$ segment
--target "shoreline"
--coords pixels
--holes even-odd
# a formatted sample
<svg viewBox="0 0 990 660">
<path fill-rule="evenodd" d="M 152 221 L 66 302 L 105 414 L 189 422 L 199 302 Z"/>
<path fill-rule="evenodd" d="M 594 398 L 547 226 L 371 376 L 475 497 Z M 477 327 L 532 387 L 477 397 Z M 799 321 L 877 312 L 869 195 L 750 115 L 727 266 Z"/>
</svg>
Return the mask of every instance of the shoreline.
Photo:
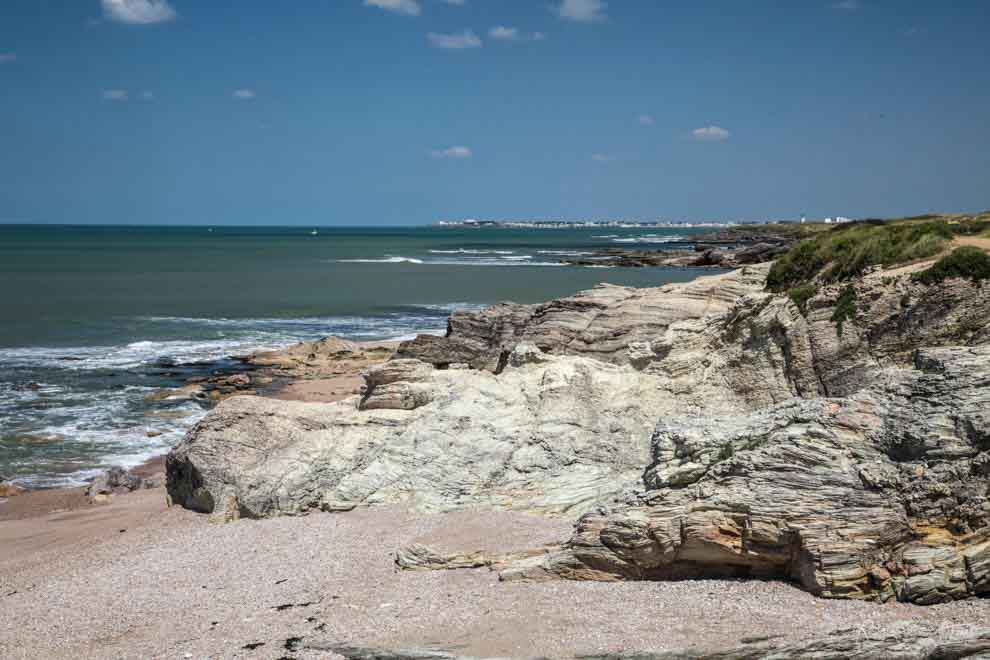
<svg viewBox="0 0 990 660">
<path fill-rule="evenodd" d="M 257 396 L 285 401 L 329 403 L 357 395 L 363 385 L 361 374 L 366 368 L 391 356 L 400 343 L 393 340 L 369 341 L 352 341 L 329 337 L 317 341 L 296 343 L 280 350 L 266 351 L 228 358 L 239 363 L 244 367 L 207 378 L 192 377 L 182 387 L 158 391 L 157 396 L 207 397 L 211 406 L 232 396 Z M 107 506 L 93 501 L 87 496 L 88 485 L 47 488 L 18 488 L 19 492 L 0 499 L 0 522 L 41 518 L 55 514 L 65 514 Z M 127 473 L 145 479 L 161 476 L 161 485 L 140 490 L 163 491 L 166 451 L 128 470 Z M 120 496 L 131 497 L 133 492 Z"/>
</svg>

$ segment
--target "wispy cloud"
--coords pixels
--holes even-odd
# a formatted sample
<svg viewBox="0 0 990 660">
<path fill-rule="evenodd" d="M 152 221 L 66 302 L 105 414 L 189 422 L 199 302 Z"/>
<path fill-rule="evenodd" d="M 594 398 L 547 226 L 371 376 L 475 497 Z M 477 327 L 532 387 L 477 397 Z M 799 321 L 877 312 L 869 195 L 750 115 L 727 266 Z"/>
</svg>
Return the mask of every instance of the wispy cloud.
<svg viewBox="0 0 990 660">
<path fill-rule="evenodd" d="M 473 153 L 471 149 L 465 146 L 460 145 L 456 145 L 444 149 L 434 150 L 429 153 L 434 158 L 466 159 L 472 157 Z"/>
<path fill-rule="evenodd" d="M 109 89 L 102 92 L 102 96 L 104 100 L 118 102 L 126 102 L 129 98 L 128 90 L 118 89 Z"/>
<path fill-rule="evenodd" d="M 510 41 L 517 40 L 521 37 L 518 29 L 513 27 L 497 26 L 489 29 L 489 37 L 498 40 Z"/>
<path fill-rule="evenodd" d="M 655 125 L 655 118 L 651 115 L 645 114 L 641 114 L 638 118 L 638 122 L 642 125 L 647 126 L 651 126 Z"/>
<path fill-rule="evenodd" d="M 143 100 L 148 101 L 154 100 L 154 94 L 151 90 L 146 90 L 142 92 L 141 97 Z"/>
<path fill-rule="evenodd" d="M 444 0 L 445 3 L 449 5 L 458 6 L 463 6 L 467 5 L 466 0 Z"/>
<path fill-rule="evenodd" d="M 152 24 L 170 21 L 176 18 L 177 14 L 171 5 L 165 0 L 101 0 L 104 14 L 108 19 L 127 24 Z"/>
<path fill-rule="evenodd" d="M 253 89 L 247 88 L 240 88 L 232 92 L 232 97 L 239 100 L 250 100 L 256 98 L 256 93 Z"/>
<path fill-rule="evenodd" d="M 714 125 L 710 126 L 698 128 L 692 131 L 692 134 L 696 139 L 704 141 L 726 141 L 730 136 L 730 132 L 722 127 Z"/>
<path fill-rule="evenodd" d="M 17 56 L 16 53 L 11 52 L 9 53 L 0 53 L 0 64 L 4 64 L 13 62 L 17 60 Z"/>
<path fill-rule="evenodd" d="M 852 11 L 859 10 L 862 6 L 859 0 L 841 0 L 830 5 L 832 9 L 848 11 Z"/>
<path fill-rule="evenodd" d="M 607 4 L 601 0 L 562 0 L 560 4 L 554 8 L 556 12 L 563 19 L 581 22 L 599 22 L 607 20 L 607 13 L 606 15 Z"/>
<path fill-rule="evenodd" d="M 375 7 L 396 13 L 413 16 L 419 16 L 422 12 L 422 8 L 417 0 L 364 0 L 364 6 Z"/>
<path fill-rule="evenodd" d="M 542 32 L 524 33 L 517 28 L 504 26 L 495 26 L 489 30 L 488 34 L 491 39 L 502 41 L 540 41 L 545 39 L 546 35 Z"/>
<path fill-rule="evenodd" d="M 429 32 L 427 37 L 431 45 L 438 48 L 455 50 L 482 47 L 482 41 L 479 36 L 470 30 L 465 30 L 461 33 L 457 34 L 444 34 Z"/>
<path fill-rule="evenodd" d="M 591 157 L 592 160 L 598 162 L 611 162 L 616 160 L 615 156 L 610 154 L 604 153 L 594 153 Z"/>
</svg>

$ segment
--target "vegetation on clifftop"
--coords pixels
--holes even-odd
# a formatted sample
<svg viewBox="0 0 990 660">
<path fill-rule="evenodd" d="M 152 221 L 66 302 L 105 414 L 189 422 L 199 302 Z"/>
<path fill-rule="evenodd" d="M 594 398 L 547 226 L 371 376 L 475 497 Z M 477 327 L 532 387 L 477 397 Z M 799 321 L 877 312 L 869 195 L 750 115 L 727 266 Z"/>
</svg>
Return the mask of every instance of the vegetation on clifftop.
<svg viewBox="0 0 990 660">
<path fill-rule="evenodd" d="M 990 212 L 973 216 L 921 216 L 890 221 L 868 220 L 828 227 L 828 229 L 805 233 L 806 237 L 774 263 L 767 280 L 767 289 L 778 292 L 789 292 L 796 303 L 809 290 L 802 288 L 817 280 L 826 283 L 840 282 L 858 276 L 871 266 L 893 266 L 932 257 L 945 250 L 955 236 L 978 236 L 990 231 Z"/>
</svg>

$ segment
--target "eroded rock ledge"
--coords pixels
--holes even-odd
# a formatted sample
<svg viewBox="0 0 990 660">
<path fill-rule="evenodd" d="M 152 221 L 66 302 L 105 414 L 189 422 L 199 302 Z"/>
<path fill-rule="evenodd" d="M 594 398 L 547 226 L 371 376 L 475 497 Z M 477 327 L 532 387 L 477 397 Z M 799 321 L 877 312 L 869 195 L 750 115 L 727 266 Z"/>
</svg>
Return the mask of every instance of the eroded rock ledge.
<svg viewBox="0 0 990 660">
<path fill-rule="evenodd" d="M 575 536 L 559 551 L 511 562 L 505 578 L 654 579 L 728 575 L 789 578 L 821 596 L 937 602 L 990 592 L 990 508 L 986 499 L 990 481 L 990 294 L 961 279 L 927 287 L 911 280 L 906 271 L 870 273 L 851 285 L 857 304 L 836 323 L 836 305 L 848 287 L 824 286 L 800 309 L 788 298 L 763 291 L 767 267 L 762 265 L 652 290 L 605 286 L 545 305 L 499 305 L 479 313 L 452 315 L 446 338 L 419 338 L 400 347 L 397 359 L 368 370 L 364 393 L 335 404 L 314 404 L 236 397 L 218 405 L 168 457 L 169 493 L 175 502 L 225 520 L 400 502 L 430 511 L 485 505 L 580 517 Z"/>
<path fill-rule="evenodd" d="M 912 623 L 885 627 L 834 631 L 830 634 L 802 641 L 785 643 L 771 639 L 741 640 L 737 647 L 716 652 L 702 652 L 690 650 L 661 652 L 635 651 L 579 656 L 579 660 L 687 660 L 705 658 L 711 660 L 802 660 L 810 657 L 819 660 L 838 660 L 882 658 L 888 660 L 960 660 L 966 658 L 985 658 L 990 649 L 990 629 L 965 626 L 945 629 L 932 625 Z M 426 649 L 392 650 L 361 647 L 318 638 L 296 638 L 286 642 L 285 647 L 294 650 L 334 653 L 348 660 L 470 660 L 467 656 L 444 650 Z"/>
</svg>

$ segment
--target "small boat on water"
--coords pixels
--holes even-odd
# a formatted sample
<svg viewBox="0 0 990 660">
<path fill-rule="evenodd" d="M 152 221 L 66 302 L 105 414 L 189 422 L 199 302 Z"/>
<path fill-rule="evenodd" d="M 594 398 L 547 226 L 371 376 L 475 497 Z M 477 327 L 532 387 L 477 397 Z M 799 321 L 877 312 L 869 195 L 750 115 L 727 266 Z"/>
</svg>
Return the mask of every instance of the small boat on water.
<svg viewBox="0 0 990 660">
<path fill-rule="evenodd" d="M 318 231 L 315 229 L 313 229 L 310 233 L 310 235 L 314 236 L 318 235 Z"/>
</svg>

